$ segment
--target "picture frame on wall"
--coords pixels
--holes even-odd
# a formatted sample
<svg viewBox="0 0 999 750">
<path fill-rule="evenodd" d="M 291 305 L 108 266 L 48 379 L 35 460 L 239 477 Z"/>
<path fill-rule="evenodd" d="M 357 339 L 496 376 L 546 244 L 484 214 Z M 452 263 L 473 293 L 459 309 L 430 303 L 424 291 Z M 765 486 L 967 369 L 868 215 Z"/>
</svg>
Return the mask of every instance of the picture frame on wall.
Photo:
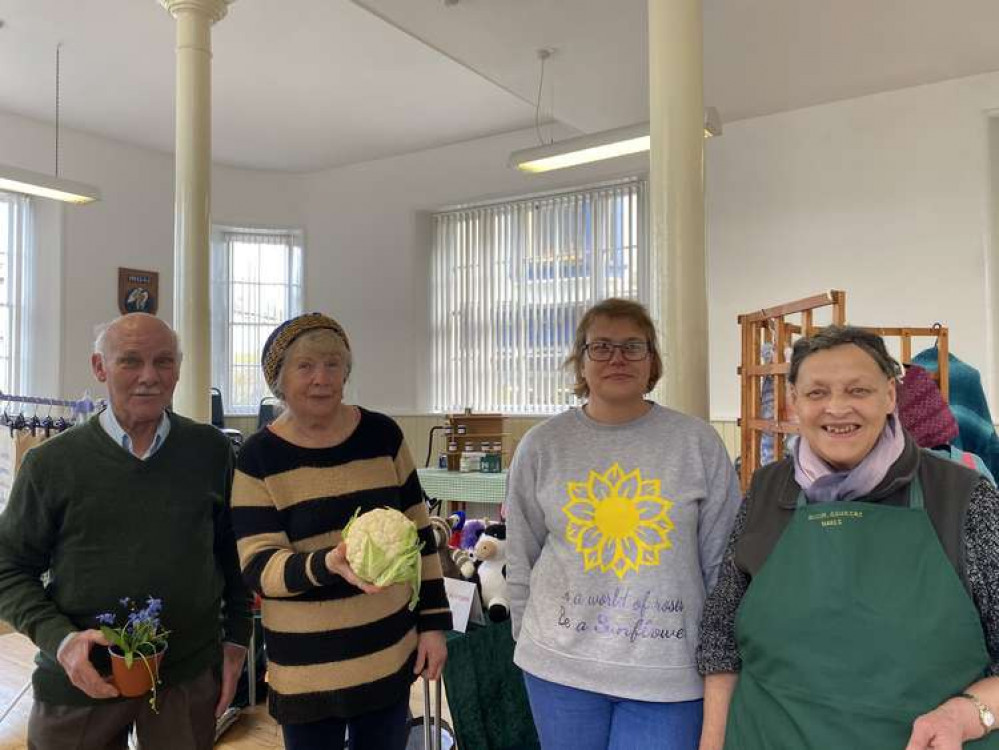
<svg viewBox="0 0 999 750">
<path fill-rule="evenodd" d="M 158 308 L 158 272 L 118 267 L 118 306 L 121 313 L 126 314 L 136 312 L 143 312 L 155 315 Z"/>
</svg>

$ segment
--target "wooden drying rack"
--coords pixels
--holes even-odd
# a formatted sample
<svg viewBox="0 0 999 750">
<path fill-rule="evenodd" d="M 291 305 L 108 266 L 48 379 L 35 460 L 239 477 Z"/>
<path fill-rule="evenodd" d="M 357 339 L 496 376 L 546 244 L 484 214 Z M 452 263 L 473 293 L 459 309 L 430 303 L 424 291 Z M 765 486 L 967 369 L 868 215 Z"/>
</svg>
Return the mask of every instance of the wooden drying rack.
<svg viewBox="0 0 999 750">
<path fill-rule="evenodd" d="M 775 461 L 783 457 L 785 435 L 798 433 L 798 427 L 788 414 L 787 395 L 787 376 L 790 365 L 784 353 L 799 336 L 808 336 L 826 324 L 817 325 L 814 320 L 814 313 L 829 308 L 829 324 L 845 325 L 846 319 L 846 292 L 839 290 L 832 291 L 738 316 L 741 332 L 741 364 L 738 370 L 741 380 L 741 403 L 739 424 L 741 428 L 741 481 L 743 492 L 747 490 L 752 473 L 761 465 L 760 450 L 762 435 L 773 434 Z M 885 338 L 898 338 L 901 363 L 906 366 L 912 363 L 912 338 L 933 337 L 938 348 L 938 372 L 932 373 L 939 386 L 945 401 L 949 400 L 948 328 L 937 324 L 931 327 L 862 327 Z M 774 377 L 774 417 L 763 416 L 761 399 L 763 378 Z M 762 348 L 765 343 L 773 345 L 773 362 L 763 363 Z M 797 321 L 786 320 L 797 315 Z"/>
</svg>

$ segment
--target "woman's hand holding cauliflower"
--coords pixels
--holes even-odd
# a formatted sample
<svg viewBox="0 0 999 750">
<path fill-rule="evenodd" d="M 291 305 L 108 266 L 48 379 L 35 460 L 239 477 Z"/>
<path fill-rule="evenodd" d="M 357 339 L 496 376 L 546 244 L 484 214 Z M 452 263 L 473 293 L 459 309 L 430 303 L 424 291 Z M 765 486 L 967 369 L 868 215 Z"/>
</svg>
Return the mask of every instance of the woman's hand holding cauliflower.
<svg viewBox="0 0 999 750">
<path fill-rule="evenodd" d="M 400 511 L 387 508 L 379 508 L 354 517 L 344 529 L 344 541 L 327 554 L 326 564 L 330 570 L 367 593 L 377 593 L 387 586 L 397 583 L 409 583 L 413 589 L 409 609 L 414 609 L 418 600 L 421 576 L 421 545 L 415 524 Z"/>
</svg>

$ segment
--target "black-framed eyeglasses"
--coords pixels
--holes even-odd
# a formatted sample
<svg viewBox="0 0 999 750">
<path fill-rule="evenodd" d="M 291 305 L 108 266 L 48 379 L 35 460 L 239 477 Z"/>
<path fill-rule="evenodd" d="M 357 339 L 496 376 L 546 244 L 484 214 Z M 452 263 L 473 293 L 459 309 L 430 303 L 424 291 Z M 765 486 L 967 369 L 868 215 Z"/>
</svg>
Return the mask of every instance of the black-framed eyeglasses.
<svg viewBox="0 0 999 750">
<path fill-rule="evenodd" d="M 648 357 L 650 349 L 648 342 L 639 340 L 633 340 L 620 343 L 615 343 L 607 341 L 598 341 L 587 343 L 584 348 L 590 360 L 603 362 L 611 360 L 616 349 L 620 350 L 625 360 L 632 361 L 640 361 Z"/>
</svg>

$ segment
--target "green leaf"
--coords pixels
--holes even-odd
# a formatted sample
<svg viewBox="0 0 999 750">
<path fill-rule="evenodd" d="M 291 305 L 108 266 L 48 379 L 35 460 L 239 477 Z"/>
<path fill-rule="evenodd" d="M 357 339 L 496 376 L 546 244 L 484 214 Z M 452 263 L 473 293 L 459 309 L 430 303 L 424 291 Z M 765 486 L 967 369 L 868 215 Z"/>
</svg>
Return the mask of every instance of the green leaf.
<svg viewBox="0 0 999 750">
<path fill-rule="evenodd" d="M 100 628 L 101 632 L 110 643 L 120 649 L 124 653 L 127 649 L 124 640 L 119 632 L 103 624 Z"/>
</svg>

